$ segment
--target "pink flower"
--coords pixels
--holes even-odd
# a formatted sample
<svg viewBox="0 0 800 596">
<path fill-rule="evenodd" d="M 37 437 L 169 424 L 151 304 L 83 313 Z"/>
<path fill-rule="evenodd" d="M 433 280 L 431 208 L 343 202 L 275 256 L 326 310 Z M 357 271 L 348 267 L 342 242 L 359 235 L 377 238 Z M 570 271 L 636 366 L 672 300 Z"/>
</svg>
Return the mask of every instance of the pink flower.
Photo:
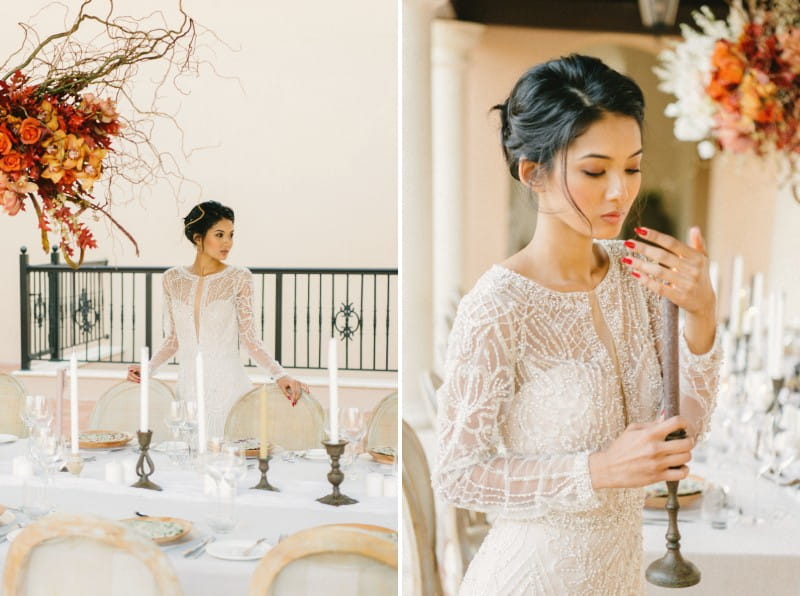
<svg viewBox="0 0 800 596">
<path fill-rule="evenodd" d="M 5 190 L 2 195 L 2 206 L 8 215 L 13 216 L 19 212 L 23 205 L 22 196 L 11 190 Z"/>
</svg>

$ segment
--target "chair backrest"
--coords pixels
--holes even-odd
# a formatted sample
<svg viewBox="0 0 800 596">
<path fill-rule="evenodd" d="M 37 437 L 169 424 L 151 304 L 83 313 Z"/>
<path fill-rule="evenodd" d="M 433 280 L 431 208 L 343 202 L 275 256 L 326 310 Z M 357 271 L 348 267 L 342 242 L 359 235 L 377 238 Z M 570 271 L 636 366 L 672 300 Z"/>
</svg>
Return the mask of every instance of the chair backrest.
<svg viewBox="0 0 800 596">
<path fill-rule="evenodd" d="M 398 413 L 398 396 L 396 392 L 383 398 L 376 407 L 371 416 L 369 421 L 365 439 L 365 445 L 367 450 L 377 447 L 390 447 L 394 448 L 396 454 L 398 445 L 397 435 Z"/>
<path fill-rule="evenodd" d="M 109 430 L 135 432 L 139 426 L 140 404 L 140 384 L 124 381 L 105 391 L 94 406 L 89 419 L 89 428 L 96 430 Z M 171 439 L 171 433 L 166 423 L 166 419 L 169 413 L 170 402 L 176 398 L 169 386 L 155 379 L 151 379 L 149 387 L 149 420 L 151 429 L 153 433 L 152 443 Z"/>
<path fill-rule="evenodd" d="M 2 592 L 7 596 L 84 596 L 90 594 L 101 594 L 109 596 L 180 596 L 182 592 L 179 581 L 165 555 L 153 541 L 118 522 L 87 515 L 53 514 L 24 528 L 9 547 L 3 574 Z"/>
<path fill-rule="evenodd" d="M 290 450 L 299 450 L 313 448 L 319 448 L 324 437 L 324 413 L 320 404 L 312 395 L 305 394 L 299 399 L 294 407 L 275 383 L 266 385 L 267 403 L 267 440 L 274 445 Z M 260 437 L 260 396 L 263 387 L 259 386 L 248 392 L 238 400 L 231 410 L 225 424 L 224 435 L 226 439 L 233 440 Z"/>
<path fill-rule="evenodd" d="M 398 589 L 397 562 L 397 534 L 391 530 L 342 524 L 321 526 L 300 531 L 281 541 L 261 559 L 252 577 L 249 592 L 250 596 L 313 596 L 324 593 L 353 596 L 371 596 L 375 594 L 396 594 Z"/>
<path fill-rule="evenodd" d="M 6 374 L 0 374 L 0 433 L 14 434 L 20 437 L 26 435 L 27 431 L 23 422 L 20 416 L 24 407 L 24 403 L 26 391 L 19 381 L 10 375 Z"/>
<path fill-rule="evenodd" d="M 415 587 L 412 593 L 439 596 L 443 593 L 436 558 L 436 521 L 434 495 L 431 486 L 430 471 L 423 447 L 414 431 L 404 420 L 402 424 L 403 436 L 402 479 L 403 483 L 404 523 L 408 529 L 409 546 L 406 550 L 411 557 L 412 575 Z"/>
</svg>

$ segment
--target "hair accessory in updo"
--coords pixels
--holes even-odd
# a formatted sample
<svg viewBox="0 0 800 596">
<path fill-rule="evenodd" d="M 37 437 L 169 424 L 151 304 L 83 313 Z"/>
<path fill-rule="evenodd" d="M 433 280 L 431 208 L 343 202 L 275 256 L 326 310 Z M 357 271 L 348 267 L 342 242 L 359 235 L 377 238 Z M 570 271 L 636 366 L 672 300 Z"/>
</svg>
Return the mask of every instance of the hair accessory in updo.
<svg viewBox="0 0 800 596">
<path fill-rule="evenodd" d="M 194 219 L 185 224 L 185 228 L 188 228 L 189 226 L 194 224 L 201 220 L 205 215 L 205 211 L 203 209 L 201 205 L 196 205 L 197 209 L 200 211 L 200 215 Z M 187 218 L 188 220 L 188 215 Z"/>
</svg>

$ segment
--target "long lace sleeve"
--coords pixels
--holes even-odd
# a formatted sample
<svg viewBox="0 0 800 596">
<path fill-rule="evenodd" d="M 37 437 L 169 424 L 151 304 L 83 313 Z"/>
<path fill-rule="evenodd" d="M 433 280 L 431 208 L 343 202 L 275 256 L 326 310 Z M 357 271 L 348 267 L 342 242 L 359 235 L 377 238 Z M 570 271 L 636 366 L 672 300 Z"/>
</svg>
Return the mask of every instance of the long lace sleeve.
<svg viewBox="0 0 800 596">
<path fill-rule="evenodd" d="M 169 326 L 168 332 L 162 344 L 156 352 L 154 353 L 149 362 L 151 374 L 166 361 L 174 355 L 178 348 L 178 342 L 173 309 L 173 301 L 170 283 L 170 274 L 165 274 L 162 279 L 163 295 L 164 305 L 168 316 Z"/>
<path fill-rule="evenodd" d="M 517 517 L 536 517 L 550 510 L 580 511 L 594 508 L 600 502 L 592 488 L 588 468 L 588 452 L 559 453 L 537 456 L 517 454 L 506 450 L 500 431 L 503 405 L 515 397 L 515 348 L 513 315 L 491 295 L 477 301 L 468 296 L 461 303 L 448 344 L 445 381 L 439 392 L 439 460 L 433 479 L 434 488 L 445 500 L 463 508 L 481 511 L 499 510 L 503 515 Z"/>
<path fill-rule="evenodd" d="M 714 342 L 710 350 L 704 354 L 695 354 L 690 350 L 681 327 L 679 334 L 680 388 L 680 414 L 690 420 L 691 428 L 686 431 L 700 439 L 708 432 L 710 419 L 716 403 L 719 381 L 719 373 L 722 355 L 720 333 L 716 333 Z M 662 354 L 662 337 L 663 317 L 661 307 L 661 298 L 647 290 L 651 328 L 656 344 L 659 361 L 663 363 Z"/>
<path fill-rule="evenodd" d="M 253 302 L 254 286 L 252 273 L 248 270 L 243 271 L 235 297 L 235 303 L 240 337 L 252 358 L 276 380 L 288 374 L 280 365 L 265 349 L 257 331 L 253 309 Z"/>
</svg>

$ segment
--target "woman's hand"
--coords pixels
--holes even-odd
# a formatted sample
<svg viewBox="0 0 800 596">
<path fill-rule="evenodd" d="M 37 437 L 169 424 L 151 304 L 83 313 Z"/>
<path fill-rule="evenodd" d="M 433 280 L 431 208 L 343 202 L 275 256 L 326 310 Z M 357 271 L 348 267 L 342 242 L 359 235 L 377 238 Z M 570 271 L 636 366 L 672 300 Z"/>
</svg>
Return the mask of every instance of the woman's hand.
<svg viewBox="0 0 800 596">
<path fill-rule="evenodd" d="M 684 479 L 688 474 L 687 464 L 691 459 L 691 450 L 694 446 L 694 439 L 689 438 L 666 441 L 665 437 L 672 431 L 688 428 L 688 421 L 679 415 L 665 421 L 648 423 L 635 423 L 628 426 L 623 433 L 604 450 L 592 454 L 589 458 L 589 469 L 593 488 L 638 488 L 663 480 L 673 481 Z"/>
<path fill-rule="evenodd" d="M 310 393 L 309 387 L 287 375 L 277 380 L 278 385 L 286 397 L 292 402 L 293 407 L 301 397 L 303 392 Z"/>
<path fill-rule="evenodd" d="M 704 242 L 699 227 L 690 228 L 688 245 L 668 235 L 648 228 L 636 228 L 636 233 L 657 246 L 638 241 L 627 240 L 624 245 L 635 253 L 622 259 L 639 282 L 651 291 L 668 299 L 686 312 L 685 336 L 690 349 L 694 354 L 705 354 L 712 346 L 715 338 L 716 318 L 716 298 L 709 275 L 709 263 Z M 636 254 L 646 256 L 650 261 L 638 258 Z"/>
<path fill-rule="evenodd" d="M 127 380 L 136 383 L 140 383 L 141 379 L 140 370 L 140 365 L 129 365 L 128 369 Z"/>
</svg>

